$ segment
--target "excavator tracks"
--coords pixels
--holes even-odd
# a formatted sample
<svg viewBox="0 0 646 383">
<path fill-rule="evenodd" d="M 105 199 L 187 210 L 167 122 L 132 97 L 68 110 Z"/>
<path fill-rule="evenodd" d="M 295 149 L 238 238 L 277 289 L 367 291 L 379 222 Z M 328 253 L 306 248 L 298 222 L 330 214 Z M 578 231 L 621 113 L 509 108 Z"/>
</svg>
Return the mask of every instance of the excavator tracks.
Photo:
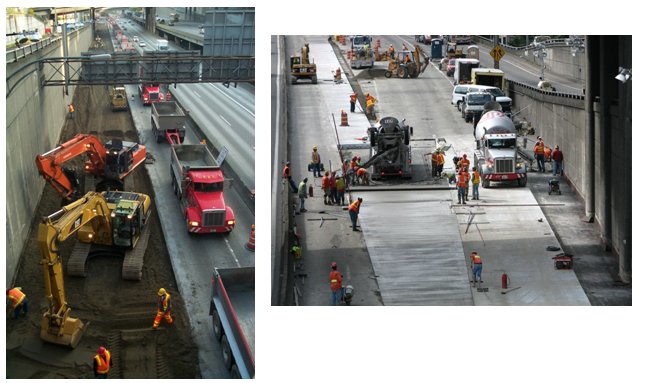
<svg viewBox="0 0 646 383">
<path fill-rule="evenodd" d="M 90 252 L 91 244 L 77 241 L 74 246 L 72 253 L 68 261 L 67 268 L 67 273 L 69 276 L 82 277 L 87 277 L 87 269 L 86 262 Z"/>
<path fill-rule="evenodd" d="M 145 225 L 137 244 L 134 249 L 127 251 L 123 262 L 122 271 L 122 278 L 126 280 L 133 280 L 137 281 L 141 280 L 145 254 L 150 235 L 149 225 Z"/>
</svg>

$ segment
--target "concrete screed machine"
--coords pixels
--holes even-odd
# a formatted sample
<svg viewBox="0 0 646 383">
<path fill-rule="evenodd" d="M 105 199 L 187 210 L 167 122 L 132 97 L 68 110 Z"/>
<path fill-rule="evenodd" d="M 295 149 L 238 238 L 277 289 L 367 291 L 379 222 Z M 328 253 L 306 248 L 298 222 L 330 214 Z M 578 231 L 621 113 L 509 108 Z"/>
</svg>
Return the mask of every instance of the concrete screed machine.
<svg viewBox="0 0 646 383">
<path fill-rule="evenodd" d="M 85 253 L 78 256 L 79 248 L 75 247 L 68 263 L 68 275 L 70 267 L 80 267 L 84 270 L 89 248 L 94 245 L 99 247 L 98 251 L 105 253 L 125 252 L 123 275 L 126 279 L 140 279 L 148 237 L 147 223 L 151 210 L 151 198 L 145 194 L 109 191 L 101 193 L 91 192 L 60 210 L 42 219 L 38 229 L 38 243 L 41 253 L 41 261 L 45 283 L 45 293 L 50 305 L 42 317 L 40 336 L 45 341 L 74 348 L 78 343 L 86 327 L 81 320 L 71 317 L 71 309 L 68 304 L 65 293 L 61 251 L 59 245 L 75 234 Z"/>
<path fill-rule="evenodd" d="M 409 126 L 405 124 L 405 119 L 401 121 L 393 117 L 383 117 L 379 123 L 379 127 L 371 127 L 367 130 L 370 141 L 370 158 L 361 167 L 367 168 L 373 166 L 371 178 L 374 180 L 384 178 L 390 176 L 399 176 L 403 178 L 411 178 L 412 174 L 411 155 L 410 138 L 413 133 L 413 127 Z"/>
<path fill-rule="evenodd" d="M 291 56 L 291 68 L 292 84 L 296 84 L 298 80 L 303 79 L 309 79 L 313 84 L 317 84 L 317 68 L 315 63 L 310 62 L 309 53 L 309 43 L 305 43 L 301 50 L 301 55 L 296 54 Z"/>
</svg>

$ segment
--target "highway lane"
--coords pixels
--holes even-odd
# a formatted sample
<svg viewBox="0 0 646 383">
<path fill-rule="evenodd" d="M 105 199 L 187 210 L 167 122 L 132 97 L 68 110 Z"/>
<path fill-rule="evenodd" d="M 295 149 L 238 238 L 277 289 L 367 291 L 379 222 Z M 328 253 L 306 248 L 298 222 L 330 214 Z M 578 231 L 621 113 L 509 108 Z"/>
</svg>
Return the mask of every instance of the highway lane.
<svg viewBox="0 0 646 383">
<path fill-rule="evenodd" d="M 211 235 L 188 235 L 185 222 L 178 200 L 172 191 L 169 167 L 170 161 L 170 146 L 166 143 L 156 143 L 153 137 L 150 122 L 151 108 L 143 106 L 137 98 L 136 85 L 126 85 L 127 93 L 135 95 L 135 100 L 130 99 L 131 112 L 141 140 L 156 159 L 154 164 L 146 166 L 155 190 L 155 202 L 165 235 L 165 239 L 179 288 L 184 298 L 193 330 L 194 338 L 199 348 L 200 365 L 203 378 L 225 378 L 229 375 L 222 361 L 220 344 L 216 341 L 211 328 L 211 320 L 208 312 L 209 308 L 211 281 L 211 271 L 213 267 L 228 267 L 255 266 L 254 254 L 244 247 L 249 238 L 249 229 L 255 219 L 243 201 L 247 196 L 238 195 L 233 188 L 225 189 L 225 198 L 236 214 L 236 228 L 228 235 L 217 234 Z M 185 143 L 197 143 L 198 139 L 189 128 Z"/>
</svg>

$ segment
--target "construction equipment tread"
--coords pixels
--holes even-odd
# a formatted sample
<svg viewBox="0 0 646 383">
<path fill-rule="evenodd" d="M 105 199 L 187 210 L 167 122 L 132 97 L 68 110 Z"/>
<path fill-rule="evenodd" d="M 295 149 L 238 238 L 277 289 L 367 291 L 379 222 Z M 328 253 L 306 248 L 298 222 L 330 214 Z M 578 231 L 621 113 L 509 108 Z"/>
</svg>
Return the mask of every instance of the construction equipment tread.
<svg viewBox="0 0 646 383">
<path fill-rule="evenodd" d="M 146 225 L 142 232 L 137 244 L 134 249 L 127 251 L 123 261 L 122 272 L 122 278 L 126 280 L 134 280 L 139 281 L 142 277 L 142 271 L 144 263 L 144 256 L 147 248 L 147 244 L 150 236 L 150 231 L 148 225 Z"/>
<path fill-rule="evenodd" d="M 86 264 L 89 253 L 92 244 L 77 241 L 73 249 L 68 261 L 67 266 L 67 274 L 70 276 L 83 277 L 87 277 L 87 269 Z"/>
</svg>

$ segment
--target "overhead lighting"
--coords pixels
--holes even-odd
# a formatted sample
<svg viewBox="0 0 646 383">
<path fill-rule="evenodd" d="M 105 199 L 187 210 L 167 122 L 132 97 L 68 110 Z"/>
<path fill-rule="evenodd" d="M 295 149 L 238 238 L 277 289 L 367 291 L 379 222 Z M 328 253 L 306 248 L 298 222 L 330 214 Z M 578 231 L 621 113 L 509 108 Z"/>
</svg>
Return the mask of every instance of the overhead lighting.
<svg viewBox="0 0 646 383">
<path fill-rule="evenodd" d="M 619 74 L 614 78 L 617 80 L 623 83 L 625 83 L 632 78 L 632 76 L 631 69 L 623 68 L 624 67 L 619 67 Z"/>
</svg>

